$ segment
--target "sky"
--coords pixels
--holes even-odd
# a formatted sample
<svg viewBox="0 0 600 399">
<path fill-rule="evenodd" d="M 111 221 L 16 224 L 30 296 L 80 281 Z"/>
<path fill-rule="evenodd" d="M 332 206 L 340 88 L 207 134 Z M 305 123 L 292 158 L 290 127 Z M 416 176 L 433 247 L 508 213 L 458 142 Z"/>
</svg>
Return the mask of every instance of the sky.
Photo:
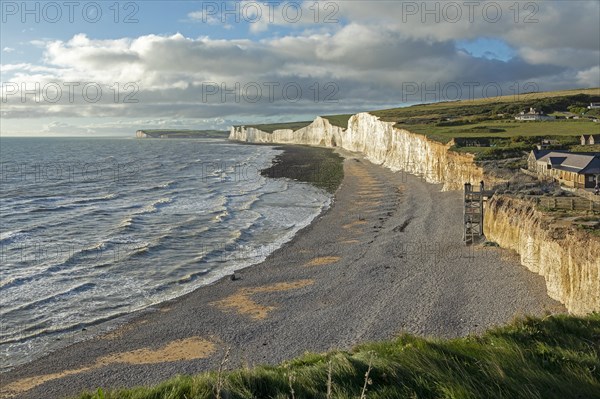
<svg viewBox="0 0 600 399">
<path fill-rule="evenodd" d="M 600 1 L 284 1 L 58 1 L 30 2 L 1 0 L 0 14 L 0 136 L 132 136 L 136 130 L 158 128 L 187 129 L 228 129 L 231 125 L 309 120 L 317 116 L 405 106 L 424 102 L 462 100 L 500 95 L 520 95 L 532 91 L 600 87 Z"/>
</svg>

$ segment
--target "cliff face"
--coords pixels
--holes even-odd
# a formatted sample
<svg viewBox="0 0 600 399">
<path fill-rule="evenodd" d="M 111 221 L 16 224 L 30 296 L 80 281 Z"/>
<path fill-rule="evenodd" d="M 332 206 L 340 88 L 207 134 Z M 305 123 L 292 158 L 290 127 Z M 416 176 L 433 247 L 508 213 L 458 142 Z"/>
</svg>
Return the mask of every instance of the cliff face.
<svg viewBox="0 0 600 399">
<path fill-rule="evenodd" d="M 565 304 L 571 313 L 582 314 L 592 311 L 600 311 L 600 240 L 573 228 L 559 228 L 550 226 L 549 222 L 527 202 L 495 195 L 488 205 L 484 222 L 484 231 L 487 238 L 505 248 L 513 249 L 520 254 L 522 264 L 545 277 L 549 296 Z M 383 122 L 368 113 L 361 113 L 350 117 L 346 130 L 332 125 L 325 119 L 318 117 L 311 125 L 299 130 L 276 130 L 271 134 L 252 128 L 231 128 L 230 140 L 264 143 L 299 144 L 338 147 L 363 154 L 372 162 L 396 170 L 400 170 L 421 176 L 430 183 L 443 183 L 443 190 L 463 189 L 464 182 L 476 184 L 483 180 L 488 184 L 497 182 L 474 163 L 473 155 L 449 151 L 450 144 L 446 145 L 430 140 L 425 136 L 394 128 L 393 123 Z"/>
<path fill-rule="evenodd" d="M 483 169 L 474 164 L 473 155 L 457 153 L 449 150 L 450 144 L 446 145 L 430 140 L 425 136 L 394 128 L 392 122 L 382 122 L 376 117 L 367 113 L 359 113 L 349 118 L 347 130 L 334 126 L 327 120 L 318 116 L 311 125 L 296 131 L 288 130 L 276 130 L 272 134 L 253 128 L 232 128 L 230 135 L 231 140 L 261 143 L 300 144 L 342 148 L 350 151 L 363 153 L 372 162 L 396 170 L 400 170 L 421 176 L 430 183 L 443 183 L 443 190 L 462 189 L 465 182 L 477 183 L 484 178 Z"/>
<path fill-rule="evenodd" d="M 233 127 L 229 137 L 230 140 L 242 141 L 254 143 L 300 144 L 319 146 L 332 147 L 336 146 L 335 137 L 340 137 L 342 133 L 343 129 L 332 125 L 325 118 L 317 117 L 310 125 L 301 129 L 295 131 L 288 129 L 275 130 L 273 133 L 268 133 L 255 128 Z"/>
<path fill-rule="evenodd" d="M 495 196 L 489 203 L 484 221 L 484 230 L 488 239 L 497 242 L 501 247 L 513 249 L 520 254 L 522 264 L 534 272 L 544 276 L 549 296 L 563 303 L 569 311 L 575 314 L 583 314 L 593 311 L 600 311 L 600 239 L 571 226 L 553 225 L 549 219 L 545 217 L 529 202 L 504 196 Z"/>
</svg>

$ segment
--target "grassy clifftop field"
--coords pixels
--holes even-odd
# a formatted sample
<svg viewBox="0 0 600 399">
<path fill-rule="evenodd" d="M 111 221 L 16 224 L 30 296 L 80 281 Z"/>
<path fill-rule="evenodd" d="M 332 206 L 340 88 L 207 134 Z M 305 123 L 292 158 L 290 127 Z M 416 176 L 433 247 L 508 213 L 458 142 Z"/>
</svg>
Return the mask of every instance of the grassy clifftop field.
<svg viewBox="0 0 600 399">
<path fill-rule="evenodd" d="M 79 399 L 121 398 L 142 399 L 158 398 L 165 399 L 183 398 L 192 399 L 225 398 L 505 398 L 600 398 L 600 315 L 593 314 L 582 318 L 565 315 L 520 319 L 507 326 L 490 330 L 481 337 L 473 336 L 449 340 L 424 339 L 410 335 L 403 335 L 394 340 L 360 345 L 350 352 L 335 351 L 323 354 L 308 354 L 274 367 L 264 366 L 177 377 L 154 387 L 82 394 Z"/>
<path fill-rule="evenodd" d="M 568 91 L 539 93 L 530 93 L 517 96 L 508 96 L 465 101 L 436 103 L 371 112 L 385 121 L 395 122 L 397 127 L 426 135 L 433 139 L 445 143 L 456 137 L 471 138 L 490 137 L 494 138 L 537 137 L 568 136 L 575 137 L 585 133 L 590 134 L 600 132 L 600 124 L 593 122 L 592 118 L 600 118 L 600 109 L 587 109 L 591 102 L 600 102 L 600 89 L 584 89 Z M 559 117 L 566 115 L 579 119 L 558 119 L 550 121 L 515 121 L 515 115 L 532 107 L 547 114 Z"/>
<path fill-rule="evenodd" d="M 447 143 L 454 139 L 456 143 L 455 149 L 474 153 L 485 158 L 483 147 L 504 148 L 507 156 L 514 155 L 514 151 L 529 149 L 542 138 L 556 140 L 561 147 L 577 146 L 581 134 L 600 134 L 600 123 L 592 121 L 600 118 L 600 109 L 587 109 L 591 102 L 600 102 L 600 88 L 551 92 L 531 93 L 508 96 L 448 102 L 442 102 L 382 110 L 369 111 L 384 121 L 393 122 L 396 127 L 424 135 L 436 141 Z M 558 118 L 550 121 L 516 121 L 514 115 L 532 108 Z M 251 126 L 267 132 L 272 132 L 278 129 L 297 129 L 310 125 L 310 121 L 256 125 Z M 345 128 L 351 114 L 323 116 L 334 125 Z"/>
</svg>

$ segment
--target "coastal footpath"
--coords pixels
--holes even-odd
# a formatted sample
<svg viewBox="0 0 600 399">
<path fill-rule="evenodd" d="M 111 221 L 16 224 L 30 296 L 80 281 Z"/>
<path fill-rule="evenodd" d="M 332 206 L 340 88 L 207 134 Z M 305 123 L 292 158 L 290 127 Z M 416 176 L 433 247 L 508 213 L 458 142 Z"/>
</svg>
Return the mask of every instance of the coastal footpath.
<svg viewBox="0 0 600 399">
<path fill-rule="evenodd" d="M 450 150 L 452 143 L 444 144 L 433 141 L 423 135 L 412 133 L 406 130 L 395 128 L 393 122 L 385 122 L 368 113 L 359 113 L 350 118 L 346 129 L 332 125 L 326 118 L 318 117 L 309 125 L 299 130 L 283 129 L 268 133 L 252 127 L 232 127 L 229 140 L 254 143 L 295 144 L 341 148 L 346 150 L 363 154 L 369 161 L 396 171 L 402 171 L 420 176 L 427 182 L 442 184 L 442 191 L 463 189 L 464 182 L 476 184 L 483 179 L 489 186 L 501 182 L 486 173 L 474 161 L 474 155 L 454 152 Z M 562 230 L 562 234 L 556 235 L 546 228 L 543 215 L 533 209 L 533 205 L 504 198 L 490 201 L 485 219 L 484 232 L 487 238 L 506 248 L 512 249 L 520 254 L 522 264 L 545 278 L 549 296 L 562 302 L 571 313 L 583 314 L 593 311 L 600 311 L 600 242 L 598 238 L 571 228 Z"/>
</svg>

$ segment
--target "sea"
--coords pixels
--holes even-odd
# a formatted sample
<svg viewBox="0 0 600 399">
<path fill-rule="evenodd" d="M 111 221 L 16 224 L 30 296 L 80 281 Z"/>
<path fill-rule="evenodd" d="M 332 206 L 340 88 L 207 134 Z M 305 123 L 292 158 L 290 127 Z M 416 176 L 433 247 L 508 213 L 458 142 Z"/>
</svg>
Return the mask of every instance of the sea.
<svg viewBox="0 0 600 399">
<path fill-rule="evenodd" d="M 269 167 L 281 150 L 268 146 L 244 145 L 217 139 L 35 138 L 4 138 L 0 139 L 0 372 L 31 361 L 71 343 L 109 329 L 132 313 L 180 296 L 263 260 L 307 225 L 330 204 L 331 195 L 311 185 L 283 178 L 273 179 L 261 176 L 261 169 Z"/>
</svg>

